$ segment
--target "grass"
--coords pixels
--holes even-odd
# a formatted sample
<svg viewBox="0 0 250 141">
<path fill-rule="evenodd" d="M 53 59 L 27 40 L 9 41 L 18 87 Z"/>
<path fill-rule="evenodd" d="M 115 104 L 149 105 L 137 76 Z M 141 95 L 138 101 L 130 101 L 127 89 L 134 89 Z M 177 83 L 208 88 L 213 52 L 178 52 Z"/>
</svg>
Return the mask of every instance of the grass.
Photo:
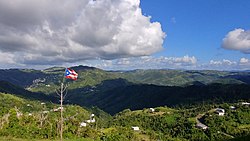
<svg viewBox="0 0 250 141">
<path fill-rule="evenodd" d="M 192 118 L 188 118 L 188 121 L 194 123 L 196 123 L 196 118 L 194 117 L 190 117 Z"/>
<path fill-rule="evenodd" d="M 246 128 L 250 128 L 250 125 L 248 123 L 247 125 L 242 125 L 238 127 L 242 129 Z"/>
<path fill-rule="evenodd" d="M 22 139 L 18 138 L 6 137 L 0 137 L 0 141 L 60 141 L 60 139 Z M 93 139 L 83 138 L 76 138 L 72 139 L 63 139 L 63 141 L 95 141 Z"/>
</svg>

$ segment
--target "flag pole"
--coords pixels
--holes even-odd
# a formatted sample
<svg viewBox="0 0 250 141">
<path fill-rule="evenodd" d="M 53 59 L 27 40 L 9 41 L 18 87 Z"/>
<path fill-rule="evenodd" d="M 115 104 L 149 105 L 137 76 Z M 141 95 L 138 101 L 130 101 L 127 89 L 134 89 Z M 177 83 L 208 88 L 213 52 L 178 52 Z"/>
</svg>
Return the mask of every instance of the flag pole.
<svg viewBox="0 0 250 141">
<path fill-rule="evenodd" d="M 63 141 L 63 94 L 64 90 L 63 92 L 64 86 L 63 82 L 61 83 L 60 96 L 60 113 L 61 117 L 60 126 L 60 140 Z"/>
<path fill-rule="evenodd" d="M 57 95 L 60 96 L 60 141 L 63 141 L 63 121 L 64 123 L 63 116 L 63 106 L 64 92 L 65 92 L 67 87 L 66 85 L 64 86 L 65 77 L 63 74 L 63 77 L 60 88 L 59 90 L 56 90 Z M 66 67 L 64 72 L 66 72 L 66 68 L 67 69 Z"/>
<path fill-rule="evenodd" d="M 69 69 L 69 68 L 65 68 L 65 74 L 64 74 L 60 89 L 60 92 L 59 90 L 55 92 L 57 92 L 57 93 L 60 97 L 60 114 L 61 118 L 60 123 L 60 140 L 63 141 L 63 121 L 64 123 L 63 116 L 63 101 L 66 95 L 67 95 L 67 91 L 66 90 L 68 86 L 66 85 L 64 85 L 65 77 L 71 79 L 76 80 L 78 75 L 74 70 Z M 69 72 L 73 74 L 68 74 L 68 69 L 71 71 L 72 72 Z M 65 90 L 66 92 L 64 95 Z"/>
</svg>

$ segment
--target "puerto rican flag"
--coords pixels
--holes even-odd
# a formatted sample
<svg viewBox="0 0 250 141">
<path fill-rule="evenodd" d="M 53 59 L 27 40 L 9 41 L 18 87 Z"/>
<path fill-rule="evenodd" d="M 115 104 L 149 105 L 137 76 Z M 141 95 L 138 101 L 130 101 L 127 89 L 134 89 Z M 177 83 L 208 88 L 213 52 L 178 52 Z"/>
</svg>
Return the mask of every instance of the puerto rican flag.
<svg viewBox="0 0 250 141">
<path fill-rule="evenodd" d="M 73 69 L 67 68 L 65 72 L 65 78 L 75 80 L 77 80 L 78 75 Z"/>
</svg>

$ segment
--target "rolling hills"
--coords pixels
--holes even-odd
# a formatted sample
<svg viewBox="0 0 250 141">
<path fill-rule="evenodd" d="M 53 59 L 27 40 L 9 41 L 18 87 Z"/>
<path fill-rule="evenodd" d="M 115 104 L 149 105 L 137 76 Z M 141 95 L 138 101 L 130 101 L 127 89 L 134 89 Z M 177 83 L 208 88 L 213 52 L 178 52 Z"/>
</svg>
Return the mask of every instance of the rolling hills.
<svg viewBox="0 0 250 141">
<path fill-rule="evenodd" d="M 64 137 L 70 139 L 76 139 L 89 138 L 89 140 L 125 140 L 143 140 L 147 141 L 164 140 L 240 140 L 248 139 L 250 134 L 249 125 L 249 106 L 242 106 L 239 102 L 250 101 L 250 72 L 238 72 L 203 70 L 198 71 L 174 70 L 144 70 L 122 71 L 107 71 L 92 67 L 82 66 L 71 67 L 80 75 L 77 81 L 65 80 L 63 76 L 65 68 L 55 67 L 42 70 L 15 69 L 5 70 L 0 70 L 0 103 L 1 110 L 0 117 L 0 136 L 29 139 L 33 138 L 38 139 L 57 139 L 59 136 L 58 126 L 59 120 L 59 113 L 52 110 L 58 107 L 58 98 L 55 93 L 55 89 L 59 88 L 61 82 L 63 81 L 68 87 L 67 95 L 65 101 L 65 122 Z M 86 121 L 91 113 L 95 113 L 97 122 L 88 126 L 83 128 L 78 125 L 83 121 Z M 209 130 L 204 130 L 196 128 L 196 117 L 201 114 L 203 122 L 209 126 Z M 225 109 L 226 113 L 224 117 L 217 116 L 216 113 L 207 112 L 219 107 Z M 138 126 L 140 130 L 139 132 L 131 130 L 131 126 Z M 230 111 L 230 106 L 235 106 L 236 110 Z M 154 108 L 156 112 L 150 112 L 148 108 Z M 46 103 L 45 108 L 41 103 Z M 18 112 L 22 114 L 18 118 Z"/>
<path fill-rule="evenodd" d="M 190 105 L 205 102 L 230 102 L 240 100 L 248 100 L 250 97 L 249 91 L 250 77 L 250 72 L 233 72 L 225 71 L 203 70 L 198 71 L 172 70 L 144 70 L 122 71 L 105 71 L 97 68 L 84 66 L 76 66 L 71 68 L 78 72 L 79 76 L 78 81 L 63 80 L 64 69 L 65 68 L 57 67 L 50 68 L 43 70 L 20 70 L 16 69 L 12 70 L 0 70 L 3 72 L 8 72 L 7 75 L 1 75 L 0 79 L 12 83 L 5 87 L 6 90 L 10 85 L 11 89 L 16 91 L 15 86 L 24 88 L 29 91 L 21 92 L 22 93 L 34 92 L 26 95 L 32 97 L 40 95 L 42 96 L 40 98 L 55 100 L 55 89 L 57 89 L 61 82 L 64 81 L 68 86 L 68 94 L 66 98 L 67 103 L 76 104 L 87 107 L 96 106 L 109 113 L 114 114 L 127 108 L 134 109 L 141 109 L 147 107 L 152 107 L 168 105 L 169 106 L 177 106 Z M 4 90 L 7 92 L 12 92 Z"/>
<path fill-rule="evenodd" d="M 239 72 L 222 71 L 208 70 L 193 71 L 187 70 L 188 71 L 182 70 L 144 70 L 122 71 L 107 71 L 92 67 L 82 66 L 76 66 L 71 68 L 75 70 L 79 73 L 79 77 L 78 81 L 73 84 L 73 88 L 78 87 L 91 86 L 99 84 L 105 80 L 121 78 L 128 80 L 130 82 L 137 84 L 151 84 L 163 86 L 181 86 L 192 85 L 195 81 L 206 85 L 212 83 L 235 84 L 239 84 L 243 83 L 248 84 L 250 83 L 250 72 L 245 71 Z M 0 79 L 25 88 L 33 87 L 39 87 L 39 84 L 57 84 L 61 82 L 63 77 L 65 68 L 59 67 L 54 67 L 43 70 L 14 69 L 0 70 Z"/>
</svg>

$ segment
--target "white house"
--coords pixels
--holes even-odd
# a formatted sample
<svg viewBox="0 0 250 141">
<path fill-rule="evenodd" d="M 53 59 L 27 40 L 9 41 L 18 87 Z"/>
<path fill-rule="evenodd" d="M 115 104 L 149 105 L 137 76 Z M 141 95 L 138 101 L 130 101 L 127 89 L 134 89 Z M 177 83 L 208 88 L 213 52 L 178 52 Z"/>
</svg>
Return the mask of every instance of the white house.
<svg viewBox="0 0 250 141">
<path fill-rule="evenodd" d="M 83 122 L 81 122 L 80 125 L 80 127 L 86 127 L 87 125 L 87 123 Z"/>
<path fill-rule="evenodd" d="M 90 115 L 90 119 L 85 121 L 88 123 L 94 123 L 95 122 L 95 118 L 93 117 L 96 115 L 92 114 Z"/>
<path fill-rule="evenodd" d="M 132 126 L 132 130 L 137 131 L 139 131 L 140 130 L 138 126 Z"/>
<path fill-rule="evenodd" d="M 61 109 L 64 110 L 64 108 L 60 106 L 60 107 L 53 109 L 54 112 L 57 112 L 61 110 Z"/>
<path fill-rule="evenodd" d="M 215 108 L 215 112 L 220 116 L 224 116 L 225 114 L 225 110 L 221 108 L 217 108 L 216 110 Z"/>
<path fill-rule="evenodd" d="M 250 105 L 250 103 L 248 102 L 243 102 L 240 104 L 245 105 Z"/>
<path fill-rule="evenodd" d="M 196 127 L 204 130 L 208 129 L 208 126 L 205 125 L 201 123 L 198 123 L 197 122 Z"/>
<path fill-rule="evenodd" d="M 149 110 L 151 113 L 155 112 L 155 109 L 153 108 L 149 108 Z"/>
<path fill-rule="evenodd" d="M 23 114 L 24 113 L 18 112 L 16 113 L 17 117 L 21 117 Z"/>
<path fill-rule="evenodd" d="M 49 111 L 43 111 L 43 114 L 45 114 L 49 113 Z"/>
<path fill-rule="evenodd" d="M 233 106 L 228 107 L 232 110 L 236 110 L 236 108 L 237 107 Z"/>
<path fill-rule="evenodd" d="M 88 120 L 85 121 L 88 123 L 94 123 L 95 122 L 95 118 Z"/>
<path fill-rule="evenodd" d="M 58 112 L 60 110 L 57 108 L 52 110 L 55 112 Z"/>
<path fill-rule="evenodd" d="M 32 105 L 28 104 L 27 103 L 27 107 L 32 107 Z"/>
</svg>

